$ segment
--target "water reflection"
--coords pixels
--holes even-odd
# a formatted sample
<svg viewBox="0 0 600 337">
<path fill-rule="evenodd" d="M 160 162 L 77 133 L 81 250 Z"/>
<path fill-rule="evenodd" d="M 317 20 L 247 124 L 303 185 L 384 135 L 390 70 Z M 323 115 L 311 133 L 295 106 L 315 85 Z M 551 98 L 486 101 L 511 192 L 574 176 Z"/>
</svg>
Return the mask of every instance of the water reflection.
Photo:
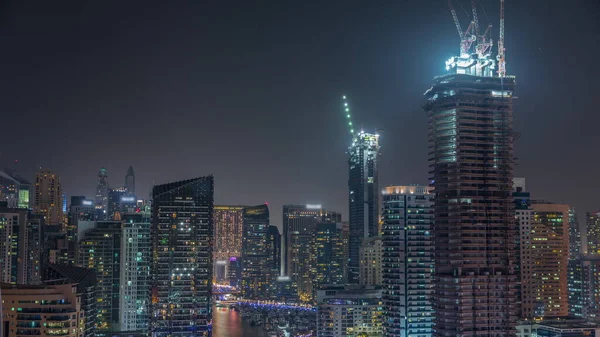
<svg viewBox="0 0 600 337">
<path fill-rule="evenodd" d="M 247 321 L 243 322 L 239 312 L 232 309 L 224 308 L 219 308 L 213 307 L 213 337 L 268 337 L 266 332 L 261 326 L 251 326 Z"/>
</svg>

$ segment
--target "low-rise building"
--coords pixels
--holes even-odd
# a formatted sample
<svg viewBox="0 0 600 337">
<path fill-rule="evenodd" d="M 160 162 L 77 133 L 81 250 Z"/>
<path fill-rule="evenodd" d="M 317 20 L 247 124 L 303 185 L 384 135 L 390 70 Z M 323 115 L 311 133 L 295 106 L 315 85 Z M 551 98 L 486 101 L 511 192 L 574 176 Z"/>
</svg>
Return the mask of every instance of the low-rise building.
<svg viewBox="0 0 600 337">
<path fill-rule="evenodd" d="M 50 336 L 83 337 L 84 333 L 85 312 L 81 308 L 81 294 L 78 293 L 76 284 L 70 284 L 39 286 L 4 284 L 0 284 L 0 290 L 2 294 L 2 337 L 14 337 L 26 335 L 31 335 L 43 337 Z"/>
</svg>

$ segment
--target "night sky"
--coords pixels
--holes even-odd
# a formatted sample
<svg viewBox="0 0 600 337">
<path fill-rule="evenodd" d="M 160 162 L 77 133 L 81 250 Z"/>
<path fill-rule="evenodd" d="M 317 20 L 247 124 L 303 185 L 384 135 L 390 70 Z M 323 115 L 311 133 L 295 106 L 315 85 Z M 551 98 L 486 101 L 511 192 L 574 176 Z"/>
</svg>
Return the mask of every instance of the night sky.
<svg viewBox="0 0 600 337">
<path fill-rule="evenodd" d="M 270 204 L 272 223 L 281 225 L 281 205 L 288 203 L 320 203 L 347 214 L 347 168 L 345 150 L 351 141 L 340 108 L 340 95 L 348 94 L 354 111 L 354 123 L 368 131 L 383 128 L 379 186 L 427 182 L 427 121 L 420 105 L 433 77 L 444 72 L 444 61 L 458 52 L 459 39 L 445 0 L 347 1 L 15 1 L 0 2 L 2 148 L 0 152 L 0 164 L 5 168 L 18 158 L 18 171 L 31 180 L 39 166 L 58 172 L 66 195 L 94 195 L 98 168 L 107 167 L 111 186 L 121 186 L 129 164 L 135 168 L 138 194 L 147 198 L 151 185 L 208 174 L 215 175 L 215 202 L 221 204 Z M 547 1 L 543 0 L 506 0 L 507 73 L 517 75 L 515 130 L 522 134 L 515 147 L 518 159 L 517 176 L 525 176 L 534 198 L 572 204 L 581 212 L 600 209 L 599 193 L 600 62 L 600 2 L 596 0 Z M 498 34 L 498 0 L 481 0 L 494 29 L 494 41 Z M 461 0 L 455 6 L 466 28 L 468 0 Z M 489 21 L 480 9 L 482 26 Z"/>
</svg>

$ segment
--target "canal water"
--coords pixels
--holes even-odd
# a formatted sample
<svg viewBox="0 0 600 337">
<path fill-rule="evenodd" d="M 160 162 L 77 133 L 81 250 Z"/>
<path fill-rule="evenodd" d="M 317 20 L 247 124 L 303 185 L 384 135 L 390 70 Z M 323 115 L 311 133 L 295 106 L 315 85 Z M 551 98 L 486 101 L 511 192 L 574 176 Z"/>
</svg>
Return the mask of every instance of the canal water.
<svg viewBox="0 0 600 337">
<path fill-rule="evenodd" d="M 260 326 L 251 326 L 248 320 L 243 321 L 239 312 L 235 310 L 227 308 L 221 308 L 213 307 L 213 314 L 212 337 L 268 337 L 266 331 Z"/>
</svg>

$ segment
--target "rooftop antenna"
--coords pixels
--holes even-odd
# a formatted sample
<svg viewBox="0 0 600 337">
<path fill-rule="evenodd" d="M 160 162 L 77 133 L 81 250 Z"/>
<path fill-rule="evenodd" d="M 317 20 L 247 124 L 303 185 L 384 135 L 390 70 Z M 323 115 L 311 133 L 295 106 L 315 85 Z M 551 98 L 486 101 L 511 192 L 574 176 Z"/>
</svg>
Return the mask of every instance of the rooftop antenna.
<svg viewBox="0 0 600 337">
<path fill-rule="evenodd" d="M 354 137 L 354 128 L 351 117 L 350 107 L 346 95 L 342 95 L 342 109 L 344 114 L 345 114 L 349 129 L 350 134 Z"/>
</svg>

